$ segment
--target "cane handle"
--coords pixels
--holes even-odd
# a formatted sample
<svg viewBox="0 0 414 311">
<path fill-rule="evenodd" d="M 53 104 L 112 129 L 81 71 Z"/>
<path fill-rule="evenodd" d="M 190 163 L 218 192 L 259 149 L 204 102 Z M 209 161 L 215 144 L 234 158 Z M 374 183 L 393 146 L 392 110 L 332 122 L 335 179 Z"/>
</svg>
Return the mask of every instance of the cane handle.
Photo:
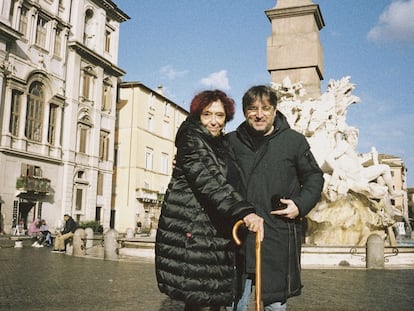
<svg viewBox="0 0 414 311">
<path fill-rule="evenodd" d="M 241 225 L 245 223 L 244 222 L 243 220 L 238 220 L 234 225 L 232 231 L 232 235 L 233 239 L 236 244 L 236 245 L 240 246 L 241 245 L 241 241 L 238 236 L 237 233 L 238 230 Z"/>
</svg>

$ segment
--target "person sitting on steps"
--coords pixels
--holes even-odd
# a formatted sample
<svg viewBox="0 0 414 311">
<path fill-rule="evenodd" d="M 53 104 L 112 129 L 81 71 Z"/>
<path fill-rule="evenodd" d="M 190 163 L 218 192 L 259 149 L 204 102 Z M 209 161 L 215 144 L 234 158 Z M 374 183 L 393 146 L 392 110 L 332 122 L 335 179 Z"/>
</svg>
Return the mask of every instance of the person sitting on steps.
<svg viewBox="0 0 414 311">
<path fill-rule="evenodd" d="M 65 225 L 63 231 L 59 233 L 55 239 L 53 251 L 51 252 L 65 252 L 66 245 L 66 241 L 73 237 L 74 233 L 77 228 L 77 224 L 76 223 L 70 215 L 66 214 L 64 216 Z"/>
</svg>

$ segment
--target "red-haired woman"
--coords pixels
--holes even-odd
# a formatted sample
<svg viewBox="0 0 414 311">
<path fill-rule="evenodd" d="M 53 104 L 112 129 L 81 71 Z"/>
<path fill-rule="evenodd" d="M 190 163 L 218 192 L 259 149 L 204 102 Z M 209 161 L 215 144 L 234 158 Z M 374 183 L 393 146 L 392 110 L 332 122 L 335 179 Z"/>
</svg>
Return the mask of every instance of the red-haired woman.
<svg viewBox="0 0 414 311">
<path fill-rule="evenodd" d="M 234 100 L 219 90 L 208 90 L 201 92 L 194 97 L 190 106 L 190 115 L 181 125 L 176 136 L 177 157 L 175 165 L 162 208 L 157 231 L 155 253 L 156 272 L 159 290 L 174 299 L 186 302 L 184 311 L 207 310 L 219 310 L 221 306 L 231 305 L 234 300 L 235 292 L 234 248 L 231 239 L 231 229 L 238 220 L 243 220 L 249 229 L 263 236 L 263 219 L 255 214 L 255 209 L 250 203 L 244 200 L 231 184 L 235 185 L 240 178 L 238 170 L 233 161 L 231 152 L 224 140 L 223 130 L 226 123 L 234 117 Z"/>
</svg>

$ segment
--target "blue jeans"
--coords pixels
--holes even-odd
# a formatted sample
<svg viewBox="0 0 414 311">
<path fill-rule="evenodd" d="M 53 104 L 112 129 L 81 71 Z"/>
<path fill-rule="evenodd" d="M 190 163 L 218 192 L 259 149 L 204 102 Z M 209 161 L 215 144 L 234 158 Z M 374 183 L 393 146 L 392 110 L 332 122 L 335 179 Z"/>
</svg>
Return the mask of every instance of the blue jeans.
<svg viewBox="0 0 414 311">
<path fill-rule="evenodd" d="M 245 284 L 244 290 L 242 296 L 238 302 L 237 307 L 237 311 L 247 311 L 252 289 L 252 279 L 246 279 Z M 264 311 L 286 311 L 287 309 L 287 303 L 284 303 L 283 306 L 280 302 L 276 302 L 271 304 L 264 307 Z"/>
</svg>

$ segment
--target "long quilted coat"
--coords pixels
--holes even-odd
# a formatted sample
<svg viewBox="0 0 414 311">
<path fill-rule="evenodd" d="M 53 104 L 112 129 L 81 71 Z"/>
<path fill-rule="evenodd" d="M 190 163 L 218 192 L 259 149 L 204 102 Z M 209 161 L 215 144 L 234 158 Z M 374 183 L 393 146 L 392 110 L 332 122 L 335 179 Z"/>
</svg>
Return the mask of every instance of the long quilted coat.
<svg viewBox="0 0 414 311">
<path fill-rule="evenodd" d="M 264 239 L 262 243 L 262 297 L 264 306 L 275 302 L 285 302 L 289 297 L 301 294 L 300 262 L 302 231 L 301 217 L 305 216 L 314 206 L 320 198 L 323 185 L 323 174 L 312 154 L 309 145 L 304 136 L 290 128 L 284 115 L 277 111 L 274 125 L 275 131 L 267 137 L 261 144 L 257 145 L 249 133 L 247 123 L 242 123 L 236 131 L 231 133 L 227 136 L 232 147 L 237 155 L 237 161 L 243 173 L 244 188 L 246 191 L 242 193 L 247 200 L 253 203 L 258 214 L 264 218 Z M 282 195 L 293 200 L 299 209 L 301 216 L 294 220 L 287 220 L 281 217 L 271 215 L 271 197 L 276 194 Z M 250 233 L 244 245 L 246 249 L 244 264 L 238 271 L 255 272 L 255 254 L 254 235 Z"/>
<path fill-rule="evenodd" d="M 223 144 L 223 137 L 212 137 L 200 122 L 189 117 L 181 126 L 177 134 L 176 141 L 177 152 L 176 163 L 162 208 L 156 237 L 155 258 L 157 280 L 160 291 L 177 300 L 196 305 L 228 305 L 233 301 L 235 280 L 234 248 L 230 233 L 233 225 L 236 221 L 255 211 L 252 205 L 245 201 L 227 182 L 227 178 L 237 181 L 236 170 L 227 159 L 228 151 Z"/>
</svg>

